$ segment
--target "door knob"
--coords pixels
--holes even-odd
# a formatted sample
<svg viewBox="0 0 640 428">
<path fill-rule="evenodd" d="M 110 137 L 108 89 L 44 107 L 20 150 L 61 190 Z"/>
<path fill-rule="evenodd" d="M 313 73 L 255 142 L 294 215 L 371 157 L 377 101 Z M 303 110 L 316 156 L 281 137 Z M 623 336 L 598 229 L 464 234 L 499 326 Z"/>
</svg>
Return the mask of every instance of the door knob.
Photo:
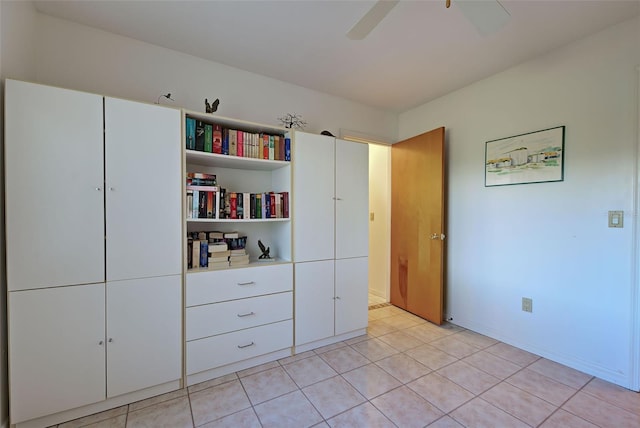
<svg viewBox="0 0 640 428">
<path fill-rule="evenodd" d="M 438 235 L 436 233 L 432 233 L 430 236 L 431 241 L 432 240 L 434 240 L 438 239 Z"/>
</svg>

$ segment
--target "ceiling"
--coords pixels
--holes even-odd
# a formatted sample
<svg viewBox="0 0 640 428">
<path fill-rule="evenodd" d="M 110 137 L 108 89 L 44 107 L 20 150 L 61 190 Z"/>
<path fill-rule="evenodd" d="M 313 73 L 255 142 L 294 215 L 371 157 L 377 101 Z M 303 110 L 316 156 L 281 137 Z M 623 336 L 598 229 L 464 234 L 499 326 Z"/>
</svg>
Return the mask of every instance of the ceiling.
<svg viewBox="0 0 640 428">
<path fill-rule="evenodd" d="M 639 14 L 640 0 L 624 1 L 609 0 L 589 1 L 499 0 L 511 17 L 503 28 L 487 36 L 481 36 L 453 0 L 450 9 L 446 9 L 444 0 L 400 1 L 364 40 L 351 40 L 345 35 L 376 1 L 185 1 L 35 1 L 36 9 L 42 13 L 69 20 L 308 88 L 342 97 L 371 106 L 401 112 L 422 104 L 534 57 Z"/>
</svg>

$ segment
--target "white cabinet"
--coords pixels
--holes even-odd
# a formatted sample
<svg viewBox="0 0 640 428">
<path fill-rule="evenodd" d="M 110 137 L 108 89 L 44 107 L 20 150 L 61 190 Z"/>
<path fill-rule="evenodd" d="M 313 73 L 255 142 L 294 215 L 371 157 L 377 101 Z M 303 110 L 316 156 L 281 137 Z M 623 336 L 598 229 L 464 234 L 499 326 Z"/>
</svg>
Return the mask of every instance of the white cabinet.
<svg viewBox="0 0 640 428">
<path fill-rule="evenodd" d="M 8 313 L 9 331 L 11 424 L 59 412 L 181 378 L 181 299 L 182 267 L 180 114 L 178 110 L 6 79 L 5 86 L 5 131 Z"/>
<path fill-rule="evenodd" d="M 341 335 L 364 331 L 367 325 L 368 259 L 368 145 L 335 139 L 330 137 L 296 132 L 294 175 L 294 210 L 296 217 L 294 225 L 295 303 L 295 345 L 299 346 L 335 337 L 338 341 Z"/>
</svg>

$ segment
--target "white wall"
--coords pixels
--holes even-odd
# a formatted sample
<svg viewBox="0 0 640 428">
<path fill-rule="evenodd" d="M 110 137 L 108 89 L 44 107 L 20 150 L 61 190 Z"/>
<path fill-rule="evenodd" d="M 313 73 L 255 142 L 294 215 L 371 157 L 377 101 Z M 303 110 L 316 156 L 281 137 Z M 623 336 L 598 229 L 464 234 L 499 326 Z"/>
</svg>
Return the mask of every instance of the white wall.
<svg viewBox="0 0 640 428">
<path fill-rule="evenodd" d="M 26 80 L 32 79 L 35 71 L 35 36 L 36 10 L 30 2 L 0 1 L 0 75 L 3 80 L 7 77 L 18 76 Z M 6 288 L 4 244 L 0 244 L 0 426 L 4 427 L 9 425 L 8 410 L 7 351 L 6 302 Z M 4 170 L 3 148 L 0 152 L 0 243 L 4 243 Z M 0 90 L 0 117 L 4 118 L 4 86 L 2 83 Z M 0 147 L 4 147 L 3 143 L 4 129 L 4 120 L 0 132 Z"/>
<path fill-rule="evenodd" d="M 390 156 L 390 146 L 375 144 L 369 144 L 369 210 L 374 216 L 374 220 L 369 222 L 369 292 L 382 298 L 389 299 L 390 241 L 390 206 L 391 192 L 390 171 L 391 167 Z"/>
<path fill-rule="evenodd" d="M 131 39 L 44 15 L 38 13 L 37 28 L 37 82 L 148 102 L 156 102 L 159 95 L 170 92 L 176 103 L 165 100 L 161 102 L 204 112 L 204 99 L 220 98 L 220 106 L 217 113 L 223 116 L 270 124 L 279 124 L 276 118 L 287 113 L 299 113 L 308 123 L 307 132 L 318 132 L 326 129 L 337 135 L 340 128 L 359 130 L 391 140 L 397 135 L 397 115 L 276 80 Z M 281 59 L 286 62 L 286 51 Z"/>
<path fill-rule="evenodd" d="M 455 323 L 627 387 L 638 384 L 632 360 L 633 319 L 637 305 L 634 250 L 634 231 L 637 221 L 635 202 L 637 176 L 638 82 L 636 68 L 640 62 L 640 19 L 633 19 L 399 115 L 399 140 L 442 126 L 446 126 L 448 197 L 447 314 Z M 561 182 L 484 188 L 484 153 L 486 141 L 561 125 L 566 125 L 565 156 L 565 180 Z M 625 228 L 607 228 L 607 210 L 625 210 Z M 533 298 L 533 313 L 521 312 L 521 297 Z"/>
</svg>

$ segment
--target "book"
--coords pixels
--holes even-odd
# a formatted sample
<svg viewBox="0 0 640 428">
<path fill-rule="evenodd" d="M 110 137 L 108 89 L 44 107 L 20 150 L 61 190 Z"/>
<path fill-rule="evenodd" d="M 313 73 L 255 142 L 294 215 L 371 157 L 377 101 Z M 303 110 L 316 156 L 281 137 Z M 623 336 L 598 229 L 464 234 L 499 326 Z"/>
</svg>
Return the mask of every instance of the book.
<svg viewBox="0 0 640 428">
<path fill-rule="evenodd" d="M 223 256 L 215 257 L 211 256 L 213 257 L 209 257 L 208 262 L 209 264 L 221 262 L 228 262 L 229 259 L 228 256 Z"/>
<path fill-rule="evenodd" d="M 224 238 L 227 239 L 232 239 L 239 238 L 239 233 L 237 232 L 225 232 L 224 234 Z"/>
<path fill-rule="evenodd" d="M 269 211 L 269 217 L 272 218 L 276 218 L 277 216 L 276 211 L 277 213 L 276 202 L 276 197 L 275 193 L 271 192 L 269 195 L 270 200 Z"/>
<path fill-rule="evenodd" d="M 199 193 L 201 193 L 197 190 L 193 190 L 192 193 L 193 193 L 192 200 L 192 214 L 191 218 L 198 218 L 199 214 Z"/>
<path fill-rule="evenodd" d="M 228 246 L 226 242 L 217 242 L 213 243 L 209 243 L 209 252 L 214 253 L 218 253 L 225 252 L 229 251 Z"/>
<path fill-rule="evenodd" d="M 286 140 L 284 136 L 280 136 L 279 140 L 280 140 L 279 152 L 278 159 L 283 161 L 286 160 L 285 155 Z"/>
<path fill-rule="evenodd" d="M 195 135 L 196 122 L 194 118 L 187 117 L 186 120 L 186 149 L 195 150 L 195 139 L 196 133 Z"/>
<path fill-rule="evenodd" d="M 186 197 L 187 217 L 188 218 L 192 218 L 193 216 L 193 190 L 187 190 Z"/>
<path fill-rule="evenodd" d="M 266 193 L 262 195 L 262 205 L 261 218 L 266 219 L 266 218 L 270 218 L 270 205 L 271 201 L 270 197 L 268 193 Z"/>
<path fill-rule="evenodd" d="M 244 132 L 242 131 L 237 131 L 237 135 L 236 140 L 237 140 L 236 149 L 236 155 L 239 157 L 244 157 Z"/>
<path fill-rule="evenodd" d="M 199 267 L 200 255 L 200 247 L 201 249 L 200 241 L 196 239 L 193 239 L 192 244 L 192 268 L 197 268 Z"/>
<path fill-rule="evenodd" d="M 285 147 L 284 160 L 287 161 L 291 161 L 291 142 L 290 138 L 285 138 Z"/>
<path fill-rule="evenodd" d="M 212 146 L 213 153 L 222 154 L 222 127 L 219 125 L 213 125 Z"/>
<path fill-rule="evenodd" d="M 243 193 L 238 192 L 237 195 L 237 218 L 239 219 L 243 219 L 244 217 L 244 198 Z"/>
<path fill-rule="evenodd" d="M 208 191 L 207 194 L 207 218 L 214 218 L 215 214 L 215 197 L 214 195 L 218 192 Z"/>
<path fill-rule="evenodd" d="M 243 218 L 246 219 L 250 219 L 251 215 L 250 216 L 251 204 L 251 194 L 249 193 L 243 193 Z"/>
<path fill-rule="evenodd" d="M 274 135 L 274 160 L 279 160 L 280 142 L 280 137 L 276 135 L 275 137 Z"/>
<path fill-rule="evenodd" d="M 207 218 L 207 192 L 203 191 L 199 191 L 198 193 L 199 197 L 198 214 L 198 218 Z"/>
<path fill-rule="evenodd" d="M 270 136 L 269 137 L 269 146 L 268 159 L 273 160 L 274 160 L 275 150 L 275 143 L 274 136 L 272 135 Z"/>
<path fill-rule="evenodd" d="M 227 153 L 231 156 L 236 156 L 237 154 L 237 130 L 235 130 L 229 129 L 229 153 Z"/>
<path fill-rule="evenodd" d="M 233 219 L 237 219 L 237 193 L 235 192 L 231 192 L 230 195 L 230 218 Z"/>
<path fill-rule="evenodd" d="M 205 240 L 201 240 L 200 243 L 200 267 L 208 267 L 208 242 Z"/>
<path fill-rule="evenodd" d="M 281 192 L 282 196 L 282 207 L 283 217 L 285 218 L 289 218 L 289 192 Z"/>
<path fill-rule="evenodd" d="M 281 218 L 283 217 L 282 212 L 282 194 L 280 193 L 276 193 L 275 196 L 275 208 L 276 206 L 275 213 L 275 217 L 277 218 Z"/>
<path fill-rule="evenodd" d="M 222 188 L 220 188 L 219 193 L 218 215 L 217 219 L 223 219 L 227 218 L 226 215 L 225 207 L 226 193 L 226 189 Z"/>
<path fill-rule="evenodd" d="M 220 240 L 224 239 L 224 233 L 219 231 L 210 231 L 208 235 L 209 242 L 217 242 L 215 241 Z"/>
<path fill-rule="evenodd" d="M 210 270 L 211 269 L 224 269 L 229 267 L 229 262 L 227 261 L 221 261 L 219 262 L 213 262 L 208 266 Z"/>
<path fill-rule="evenodd" d="M 235 260 L 247 260 L 249 259 L 249 255 L 245 253 L 241 254 L 232 254 L 228 257 L 230 261 Z"/>
<path fill-rule="evenodd" d="M 213 131 L 213 126 L 210 124 L 205 124 L 204 145 L 204 151 L 207 152 L 212 153 Z"/>
<path fill-rule="evenodd" d="M 218 186 L 195 185 L 190 184 L 186 185 L 187 192 L 196 190 L 199 191 L 212 192 L 216 192 L 219 190 Z"/>
<path fill-rule="evenodd" d="M 222 145 L 222 154 L 224 155 L 228 155 L 229 153 L 229 138 L 228 129 L 224 128 L 223 130 Z"/>
<path fill-rule="evenodd" d="M 187 268 L 190 269 L 192 268 L 193 244 L 193 238 L 191 237 L 187 237 Z"/>
<path fill-rule="evenodd" d="M 200 151 L 204 151 L 205 133 L 205 126 L 204 122 L 200 121 L 196 121 L 195 140 L 195 150 Z"/>
<path fill-rule="evenodd" d="M 269 136 L 265 134 L 263 135 L 262 148 L 262 158 L 265 159 L 269 159 Z"/>
<path fill-rule="evenodd" d="M 262 196 L 260 193 L 256 193 L 258 194 L 255 194 L 256 201 L 255 202 L 255 218 L 258 219 L 262 218 L 262 203 L 261 198 L 262 200 Z"/>
</svg>

